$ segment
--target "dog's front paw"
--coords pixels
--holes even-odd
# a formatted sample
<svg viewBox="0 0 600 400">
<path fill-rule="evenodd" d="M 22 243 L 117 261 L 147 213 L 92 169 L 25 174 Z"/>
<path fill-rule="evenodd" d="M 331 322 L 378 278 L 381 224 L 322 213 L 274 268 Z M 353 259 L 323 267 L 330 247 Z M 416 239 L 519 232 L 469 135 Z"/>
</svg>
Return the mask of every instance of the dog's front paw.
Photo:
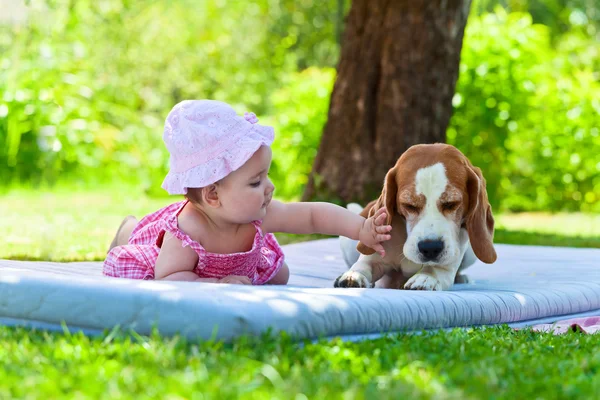
<svg viewBox="0 0 600 400">
<path fill-rule="evenodd" d="M 435 278 L 431 276 L 426 274 L 421 273 L 413 275 L 404 285 L 404 289 L 409 290 L 426 290 L 428 291 L 443 290 L 443 289 L 439 281 Z"/>
<path fill-rule="evenodd" d="M 351 270 L 346 272 L 336 279 L 334 283 L 334 287 L 347 288 L 368 288 L 372 287 L 372 284 L 366 276 L 361 273 Z"/>
</svg>

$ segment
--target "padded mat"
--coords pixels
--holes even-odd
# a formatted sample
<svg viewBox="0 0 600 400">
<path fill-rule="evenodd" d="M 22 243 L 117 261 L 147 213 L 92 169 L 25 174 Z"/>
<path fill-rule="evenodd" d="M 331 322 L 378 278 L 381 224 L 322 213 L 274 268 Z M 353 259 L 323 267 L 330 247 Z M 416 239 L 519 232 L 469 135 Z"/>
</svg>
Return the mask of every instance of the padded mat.
<svg viewBox="0 0 600 400">
<path fill-rule="evenodd" d="M 473 282 L 456 285 L 448 292 L 434 292 L 375 289 L 333 289 L 333 280 L 347 269 L 336 238 L 283 246 L 292 275 L 288 286 L 265 286 L 259 287 L 180 282 L 140 281 L 102 277 L 100 262 L 57 263 L 0 260 L 0 323 L 8 325 L 22 325 L 47 329 L 60 329 L 63 323 L 73 330 L 95 333 L 118 326 L 122 329 L 133 329 L 142 334 L 149 334 L 154 326 L 164 335 L 181 334 L 191 338 L 216 338 L 228 341 L 243 334 L 256 335 L 269 329 L 286 331 L 299 339 L 338 336 L 354 339 L 393 332 L 507 323 L 522 326 L 559 320 L 579 315 L 600 315 L 600 250 L 527 246 L 497 245 L 498 260 L 493 266 L 478 262 L 465 271 Z"/>
</svg>

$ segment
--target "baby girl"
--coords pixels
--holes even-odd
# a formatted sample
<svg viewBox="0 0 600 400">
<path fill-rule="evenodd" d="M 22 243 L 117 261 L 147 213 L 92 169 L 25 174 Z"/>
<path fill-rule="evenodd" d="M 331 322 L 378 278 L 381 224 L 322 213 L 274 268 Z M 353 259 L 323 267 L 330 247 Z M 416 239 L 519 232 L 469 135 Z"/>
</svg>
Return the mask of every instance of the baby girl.
<svg viewBox="0 0 600 400">
<path fill-rule="evenodd" d="M 240 284 L 287 284 L 289 271 L 281 248 L 275 239 L 274 232 L 301 234 L 316 233 L 343 236 L 360 241 L 383 255 L 384 251 L 381 243 L 390 239 L 391 226 L 386 225 L 385 207 L 378 210 L 373 217 L 366 219 L 334 204 L 319 202 L 301 202 L 285 203 L 273 199 L 274 186 L 268 176 L 272 156 L 270 146 L 274 139 L 273 127 L 260 125 L 252 112 L 239 117 L 229 104 L 212 100 L 186 100 L 176 105 L 167 116 L 163 138 L 170 155 L 170 170 L 161 186 L 171 195 L 185 195 L 185 200 L 167 206 L 138 220 L 131 216 L 125 218 L 117 232 L 103 266 L 104 275 L 123 278 L 172 280 Z"/>
</svg>

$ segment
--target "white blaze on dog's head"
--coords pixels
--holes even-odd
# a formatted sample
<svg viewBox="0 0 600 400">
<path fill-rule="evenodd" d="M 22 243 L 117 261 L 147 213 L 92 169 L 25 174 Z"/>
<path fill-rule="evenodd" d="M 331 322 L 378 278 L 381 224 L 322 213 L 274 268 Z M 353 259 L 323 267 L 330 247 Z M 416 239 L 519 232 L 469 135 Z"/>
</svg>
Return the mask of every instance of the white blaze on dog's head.
<svg viewBox="0 0 600 400">
<path fill-rule="evenodd" d="M 417 195 L 422 195 L 426 198 L 425 208 L 425 212 L 433 214 L 437 213 L 437 202 L 445 191 L 448 181 L 445 168 L 442 163 L 436 163 L 434 165 L 424 168 L 418 170 L 415 179 L 415 191 Z"/>
<path fill-rule="evenodd" d="M 459 243 L 460 221 L 456 220 L 454 211 L 462 200 L 459 191 L 449 186 L 449 182 L 444 163 L 439 162 L 420 169 L 416 172 L 412 189 L 414 194 L 407 192 L 401 194 L 401 203 L 406 217 L 408 237 L 403 250 L 405 256 L 415 263 L 448 265 L 457 262 L 462 255 L 462 247 Z M 453 206 L 453 210 L 448 209 L 448 205 Z"/>
</svg>

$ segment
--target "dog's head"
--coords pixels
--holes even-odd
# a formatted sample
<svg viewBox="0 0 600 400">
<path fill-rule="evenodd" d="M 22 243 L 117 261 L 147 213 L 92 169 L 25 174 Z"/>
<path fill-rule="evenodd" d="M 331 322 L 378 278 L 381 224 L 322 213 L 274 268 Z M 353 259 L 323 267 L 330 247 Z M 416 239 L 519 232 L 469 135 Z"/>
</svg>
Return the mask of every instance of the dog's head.
<svg viewBox="0 0 600 400">
<path fill-rule="evenodd" d="M 479 168 L 475 167 L 460 151 L 451 145 L 439 144 L 413 145 L 398 160 L 395 166 L 387 173 L 382 192 L 379 198 L 369 210 L 365 209 L 369 216 L 382 207 L 386 208 L 389 225 L 394 215 L 405 218 L 408 236 L 402 252 L 408 259 L 418 264 L 449 265 L 459 261 L 462 254 L 461 244 L 466 243 L 466 237 L 461 238 L 461 231 L 466 231 L 475 255 L 484 263 L 493 263 L 497 257 L 493 245 L 494 221 L 486 190 L 486 183 Z M 368 247 L 359 242 L 358 251 L 367 255 L 375 252 Z"/>
</svg>

